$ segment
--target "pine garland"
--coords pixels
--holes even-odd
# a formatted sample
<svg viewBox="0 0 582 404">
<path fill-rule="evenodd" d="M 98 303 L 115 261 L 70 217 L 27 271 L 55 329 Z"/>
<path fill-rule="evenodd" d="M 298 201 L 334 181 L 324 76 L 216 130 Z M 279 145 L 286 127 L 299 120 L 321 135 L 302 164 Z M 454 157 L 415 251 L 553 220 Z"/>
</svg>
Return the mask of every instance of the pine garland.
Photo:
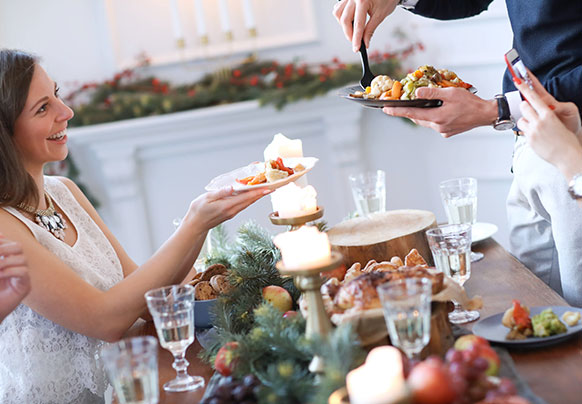
<svg viewBox="0 0 582 404">
<path fill-rule="evenodd" d="M 127 69 L 100 83 L 95 82 L 84 84 L 67 96 L 65 100 L 75 108 L 75 116 L 70 122 L 70 126 L 80 126 L 189 110 L 223 104 L 258 99 L 261 105 L 274 105 L 278 110 L 290 103 L 323 95 L 334 89 L 358 82 L 361 77 L 360 63 L 346 64 L 335 58 L 330 62 L 310 65 L 296 61 L 291 63 L 283 64 L 271 60 L 263 61 L 250 57 L 232 69 L 222 69 L 206 75 L 201 79 L 189 84 L 176 86 L 155 77 L 140 77 L 139 72 L 150 63 L 145 59 L 134 69 Z M 423 49 L 422 44 L 416 43 L 396 53 L 381 53 L 377 51 L 370 53 L 371 68 L 378 74 L 386 74 L 396 78 L 404 75 L 400 62 L 418 49 Z"/>
<path fill-rule="evenodd" d="M 240 227 L 235 244 L 228 245 L 228 236 L 222 227 L 212 230 L 213 253 L 207 258 L 207 262 L 227 262 L 230 266 L 228 277 L 234 288 L 229 294 L 220 297 L 215 308 L 215 325 L 217 333 L 217 341 L 213 347 L 202 353 L 202 357 L 212 363 L 219 348 L 228 342 L 235 341 L 239 344 L 237 351 L 239 359 L 234 375 L 238 377 L 251 373 L 258 377 L 263 386 L 259 394 L 259 402 L 270 404 L 325 404 L 331 392 L 344 385 L 347 372 L 363 362 L 365 355 L 351 326 L 341 326 L 334 330 L 327 340 L 316 339 L 308 340 L 305 336 L 305 320 L 299 312 L 296 316 L 286 317 L 262 298 L 262 288 L 271 285 L 282 286 L 290 292 L 296 305 L 299 295 L 290 278 L 282 278 L 274 266 L 280 258 L 280 252 L 273 244 L 270 234 L 252 221 Z M 327 366 L 325 372 L 317 382 L 308 369 L 310 361 L 317 354 L 323 357 Z"/>
</svg>

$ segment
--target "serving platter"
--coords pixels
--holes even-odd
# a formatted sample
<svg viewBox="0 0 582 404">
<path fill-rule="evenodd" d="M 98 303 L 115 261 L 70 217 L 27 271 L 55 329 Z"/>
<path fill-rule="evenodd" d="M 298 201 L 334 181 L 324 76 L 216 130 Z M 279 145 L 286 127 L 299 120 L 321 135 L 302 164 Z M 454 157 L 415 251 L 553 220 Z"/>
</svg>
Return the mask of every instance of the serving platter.
<svg viewBox="0 0 582 404">
<path fill-rule="evenodd" d="M 232 186 L 234 190 L 238 192 L 249 191 L 255 189 L 267 189 L 274 190 L 298 179 L 304 175 L 312 169 L 319 160 L 314 157 L 298 157 L 294 158 L 282 158 L 283 162 L 286 167 L 294 168 L 300 163 L 305 169 L 289 176 L 273 182 L 269 182 L 255 185 L 245 185 L 238 182 L 236 180 L 259 174 L 265 170 L 265 162 L 255 162 L 248 165 L 220 175 L 211 180 L 209 184 L 204 189 L 208 191 L 216 191 L 225 187 Z"/>
<path fill-rule="evenodd" d="M 343 98 L 356 102 L 363 106 L 372 108 L 397 107 L 433 108 L 441 106 L 444 102 L 439 99 L 425 99 L 403 100 L 390 100 L 368 99 L 360 98 L 352 96 L 356 91 L 362 91 L 362 87 L 358 85 L 354 85 L 345 87 L 339 90 L 338 95 Z M 467 90 L 474 94 L 478 90 L 474 87 L 472 87 Z"/>
<path fill-rule="evenodd" d="M 498 232 L 498 228 L 495 224 L 482 222 L 478 222 L 472 225 L 472 243 L 474 244 L 485 240 L 489 238 Z"/>
<path fill-rule="evenodd" d="M 571 327 L 566 325 L 568 332 L 547 337 L 530 337 L 523 340 L 508 340 L 505 338 L 509 330 L 507 327 L 503 326 L 501 322 L 505 312 L 501 312 L 478 321 L 473 327 L 473 333 L 486 339 L 491 342 L 513 347 L 533 348 L 558 343 L 563 341 L 582 331 L 582 321 L 579 321 L 577 325 Z M 578 312 L 582 314 L 582 309 L 566 306 L 540 306 L 540 307 L 530 307 L 530 316 L 537 315 L 549 307 L 561 319 L 562 315 L 567 311 Z"/>
</svg>

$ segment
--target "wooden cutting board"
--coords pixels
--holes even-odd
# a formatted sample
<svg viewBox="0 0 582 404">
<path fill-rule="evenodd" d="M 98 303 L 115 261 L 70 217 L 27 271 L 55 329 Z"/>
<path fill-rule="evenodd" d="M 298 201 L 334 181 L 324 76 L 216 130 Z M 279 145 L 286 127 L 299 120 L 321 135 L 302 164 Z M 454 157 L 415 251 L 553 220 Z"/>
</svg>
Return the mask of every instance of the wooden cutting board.
<svg viewBox="0 0 582 404">
<path fill-rule="evenodd" d="M 432 212 L 421 210 L 396 210 L 386 212 L 375 213 L 365 217 L 350 219 L 335 226 L 327 232 L 332 248 L 343 255 L 345 265 L 349 268 L 353 263 L 358 262 L 363 266 L 370 260 L 374 259 L 379 262 L 389 260 L 396 255 L 403 259 L 412 248 L 416 248 L 423 257 L 432 266 L 433 261 L 424 232 L 430 228 L 436 227 L 436 217 Z"/>
</svg>

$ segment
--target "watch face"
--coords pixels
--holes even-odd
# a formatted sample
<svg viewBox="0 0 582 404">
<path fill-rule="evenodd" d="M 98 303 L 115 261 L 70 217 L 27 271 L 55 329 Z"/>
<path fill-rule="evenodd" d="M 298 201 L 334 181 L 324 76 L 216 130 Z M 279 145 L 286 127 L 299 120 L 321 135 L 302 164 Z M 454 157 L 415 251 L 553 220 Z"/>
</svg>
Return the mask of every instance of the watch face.
<svg viewBox="0 0 582 404">
<path fill-rule="evenodd" d="M 514 128 L 515 126 L 514 122 L 510 120 L 506 121 L 502 121 L 494 124 L 494 129 L 499 130 L 509 130 Z"/>
<path fill-rule="evenodd" d="M 578 176 L 575 180 L 573 184 L 572 188 L 574 192 L 577 196 L 582 197 L 582 176 Z"/>
</svg>

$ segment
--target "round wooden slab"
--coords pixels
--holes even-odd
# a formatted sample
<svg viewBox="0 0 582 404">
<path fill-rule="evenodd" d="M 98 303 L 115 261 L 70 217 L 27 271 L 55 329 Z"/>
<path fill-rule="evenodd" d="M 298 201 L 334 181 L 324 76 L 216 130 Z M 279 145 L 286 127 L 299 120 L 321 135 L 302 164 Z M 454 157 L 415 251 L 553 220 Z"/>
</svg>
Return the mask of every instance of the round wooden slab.
<svg viewBox="0 0 582 404">
<path fill-rule="evenodd" d="M 357 261 L 364 266 L 368 261 L 373 259 L 379 262 L 387 261 L 396 255 L 402 259 L 409 253 L 412 248 L 416 248 L 425 260 L 432 265 L 433 259 L 426 239 L 425 232 L 428 228 L 436 227 L 436 218 L 432 212 L 420 210 L 396 210 L 369 215 L 365 217 L 352 219 L 339 223 L 327 232 L 332 248 L 344 255 L 344 262 L 348 267 Z"/>
</svg>

